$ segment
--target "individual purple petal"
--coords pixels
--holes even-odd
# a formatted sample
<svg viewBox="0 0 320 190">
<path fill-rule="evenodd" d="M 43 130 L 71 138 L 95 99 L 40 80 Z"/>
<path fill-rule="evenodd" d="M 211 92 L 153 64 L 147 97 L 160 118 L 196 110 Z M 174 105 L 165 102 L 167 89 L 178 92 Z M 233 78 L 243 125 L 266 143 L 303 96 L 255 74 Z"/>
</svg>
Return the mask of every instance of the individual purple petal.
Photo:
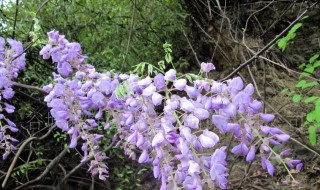
<svg viewBox="0 0 320 190">
<path fill-rule="evenodd" d="M 249 151 L 247 145 L 245 143 L 241 142 L 240 144 L 234 147 L 231 151 L 232 153 L 237 154 L 242 154 L 243 156 L 247 155 L 248 151 Z"/>
<path fill-rule="evenodd" d="M 6 77 L 6 76 L 8 72 L 8 70 L 7 69 L 2 67 L 1 69 L 0 67 L 0 77 Z M 1 51 L 0 53 L 1 55 Z"/>
<path fill-rule="evenodd" d="M 209 116 L 209 112 L 207 110 L 200 108 L 195 108 L 193 112 L 193 115 L 196 117 L 200 120 L 204 120 L 208 118 Z"/>
<path fill-rule="evenodd" d="M 224 132 L 224 129 L 227 124 L 227 118 L 225 116 L 219 115 L 212 115 L 212 121 L 215 126 L 220 130 L 218 131 Z"/>
<path fill-rule="evenodd" d="M 274 120 L 275 116 L 272 114 L 264 114 L 260 113 L 259 115 L 261 118 L 262 119 L 266 122 L 270 122 Z"/>
<path fill-rule="evenodd" d="M 142 95 L 148 97 L 152 95 L 154 95 L 152 94 L 156 91 L 156 87 L 155 86 L 151 84 L 152 85 L 150 85 L 146 88 L 144 89 L 142 94 L 144 94 Z"/>
<path fill-rule="evenodd" d="M 185 117 L 184 118 L 184 125 L 191 128 L 196 129 L 200 128 L 199 127 L 199 124 L 200 120 L 198 118 L 191 114 L 190 114 Z"/>
<path fill-rule="evenodd" d="M 186 140 L 180 137 L 179 140 L 179 142 L 178 147 L 182 154 L 183 155 L 187 155 L 189 151 L 189 149 L 188 144 Z"/>
<path fill-rule="evenodd" d="M 255 146 L 251 146 L 251 147 L 246 157 L 246 161 L 249 162 L 251 162 L 255 157 Z"/>
<path fill-rule="evenodd" d="M 239 92 L 238 94 L 234 96 L 233 101 L 233 102 L 235 105 L 248 104 L 250 102 L 251 98 L 249 95 L 243 92 Z"/>
<path fill-rule="evenodd" d="M 252 109 L 254 112 L 255 113 L 259 111 L 262 106 L 262 103 L 260 101 L 254 100 L 253 102 L 249 103 L 249 107 L 252 108 Z"/>
<path fill-rule="evenodd" d="M 142 134 L 138 132 L 137 135 L 137 140 L 136 145 L 137 147 L 141 147 L 145 142 L 145 140 Z"/>
<path fill-rule="evenodd" d="M 283 151 L 279 154 L 285 156 L 291 154 L 292 149 L 291 151 L 291 149 L 287 149 Z"/>
<path fill-rule="evenodd" d="M 139 158 L 138 162 L 141 163 L 145 163 L 149 161 L 149 157 L 148 152 L 145 148 L 142 152 L 142 153 Z"/>
<path fill-rule="evenodd" d="M 281 144 L 277 141 L 271 138 L 270 137 L 269 142 L 270 144 L 278 146 L 279 145 Z"/>
<path fill-rule="evenodd" d="M 187 83 L 186 79 L 178 79 L 180 80 L 175 80 L 173 84 L 176 89 L 181 90 L 181 91 L 185 89 Z"/>
<path fill-rule="evenodd" d="M 72 74 L 73 70 L 71 66 L 68 62 L 62 62 L 61 65 L 58 66 L 58 73 L 62 75 L 60 76 L 66 77 L 70 76 Z"/>
<path fill-rule="evenodd" d="M 245 93 L 251 96 L 254 92 L 254 88 L 252 84 L 251 83 L 247 85 L 244 90 Z"/>
<path fill-rule="evenodd" d="M 164 89 L 166 87 L 166 83 L 164 77 L 164 75 L 160 73 L 156 75 L 154 79 L 154 84 L 156 88 L 160 89 Z"/>
<path fill-rule="evenodd" d="M 68 122 L 65 120 L 56 120 L 56 123 L 57 127 L 58 127 L 64 131 L 68 131 L 69 127 L 68 129 Z"/>
<path fill-rule="evenodd" d="M 212 84 L 211 91 L 215 93 L 220 94 L 222 92 L 223 88 L 223 84 L 219 82 L 215 81 L 213 81 Z"/>
<path fill-rule="evenodd" d="M 7 99 L 11 99 L 14 95 L 14 92 L 12 88 L 6 88 L 3 90 L 2 91 L 3 98 Z"/>
<path fill-rule="evenodd" d="M 201 63 L 201 69 L 205 72 L 207 73 L 211 71 L 211 70 L 215 70 L 215 66 L 211 63 L 203 63 L 205 62 Z"/>
<path fill-rule="evenodd" d="M 103 106 L 105 105 L 103 101 L 103 99 L 106 97 L 100 92 L 98 91 L 93 94 L 91 100 L 92 98 L 92 101 L 94 104 Z"/>
<path fill-rule="evenodd" d="M 75 148 L 77 145 L 77 140 L 78 134 L 75 130 L 72 135 L 71 142 L 69 146 L 71 148 Z"/>
<path fill-rule="evenodd" d="M 192 176 L 198 175 L 200 172 L 200 168 L 199 164 L 192 160 L 190 160 L 189 163 L 188 173 Z"/>
<path fill-rule="evenodd" d="M 266 166 L 269 174 L 272 175 L 274 174 L 274 167 L 270 161 L 268 160 L 266 160 Z"/>
<path fill-rule="evenodd" d="M 6 112 L 9 113 L 13 113 L 15 109 L 15 107 L 9 104 L 5 103 L 4 102 Z"/>
<path fill-rule="evenodd" d="M 178 171 L 176 172 L 175 173 L 174 179 L 177 184 L 181 184 L 185 179 L 186 178 L 186 174 L 182 172 Z"/>
<path fill-rule="evenodd" d="M 268 126 L 260 126 L 261 131 L 265 134 L 268 134 L 270 131 L 270 127 Z"/>
<path fill-rule="evenodd" d="M 228 116 L 232 116 L 232 117 L 236 115 L 237 111 L 237 107 L 233 104 L 231 103 L 227 105 L 223 110 Z"/>
<path fill-rule="evenodd" d="M 261 164 L 263 169 L 266 169 L 267 168 L 267 164 L 266 161 L 267 161 L 264 155 L 261 155 Z"/>
<path fill-rule="evenodd" d="M 156 92 L 155 91 L 152 95 L 152 101 L 155 106 L 157 106 L 161 104 L 162 102 L 162 95 Z"/>
<path fill-rule="evenodd" d="M 5 119 L 8 125 L 12 127 L 16 127 L 16 124 L 9 119 L 5 118 L 7 119 Z"/>
<path fill-rule="evenodd" d="M 200 93 L 200 91 L 193 87 L 187 86 L 186 86 L 185 90 L 186 92 L 190 99 L 191 98 L 196 98 Z"/>
<path fill-rule="evenodd" d="M 171 131 L 166 134 L 166 139 L 167 139 L 169 143 L 174 143 L 178 140 L 178 136 L 175 132 Z"/>
<path fill-rule="evenodd" d="M 300 172 L 303 166 L 303 163 L 300 163 L 296 165 L 296 171 L 299 172 Z"/>
<path fill-rule="evenodd" d="M 149 86 L 147 85 L 151 84 L 152 81 L 150 77 L 148 75 L 147 77 L 139 81 L 138 84 L 140 86 Z"/>
<path fill-rule="evenodd" d="M 272 135 L 280 134 L 283 132 L 278 128 L 273 127 L 269 129 L 271 130 L 268 132 Z"/>
<path fill-rule="evenodd" d="M 213 164 L 215 165 L 211 165 L 210 174 L 211 180 L 217 180 L 218 177 L 224 174 L 225 174 L 226 170 L 226 167 L 224 165 L 220 164 Z"/>
<path fill-rule="evenodd" d="M 159 166 L 157 165 L 153 167 L 154 178 L 158 179 L 161 175 L 160 171 L 161 173 L 161 171 Z"/>
<path fill-rule="evenodd" d="M 171 69 L 165 73 L 164 79 L 167 81 L 174 81 L 176 78 L 176 71 L 173 69 Z"/>
<path fill-rule="evenodd" d="M 61 96 L 65 95 L 65 93 L 66 87 L 62 84 L 59 83 L 55 85 L 53 91 L 54 89 L 54 94 L 57 96 Z"/>
<path fill-rule="evenodd" d="M 205 89 L 203 90 L 208 91 L 210 90 L 210 86 L 208 82 L 205 80 L 195 80 L 194 83 L 195 88 L 200 90 Z"/>
<path fill-rule="evenodd" d="M 181 126 L 179 128 L 180 132 L 182 135 L 187 141 L 187 142 L 191 142 L 193 138 L 192 134 L 191 133 L 191 129 L 189 127 Z"/>
<path fill-rule="evenodd" d="M 200 135 L 199 138 L 201 145 L 205 148 L 211 148 L 216 145 L 219 140 L 219 136 L 214 133 L 210 131 L 207 130 L 209 129 L 207 129 L 202 132 L 204 133 Z"/>
<path fill-rule="evenodd" d="M 199 141 L 195 138 L 193 138 L 192 145 L 195 150 L 199 152 L 203 152 L 203 148 L 200 142 L 201 141 Z"/>
<path fill-rule="evenodd" d="M 230 79 L 226 82 L 228 82 L 228 88 L 231 89 L 239 91 L 240 90 L 244 87 L 243 81 L 240 77 L 236 77 L 232 79 Z"/>
<path fill-rule="evenodd" d="M 190 101 L 185 98 L 181 98 L 180 101 L 180 109 L 187 113 L 189 113 L 193 111 L 194 111 L 195 107 L 194 106 L 191 102 L 192 101 Z"/>
<path fill-rule="evenodd" d="M 286 134 L 276 134 L 275 136 L 279 141 L 284 142 L 288 141 L 290 138 L 290 136 Z"/>
<path fill-rule="evenodd" d="M 152 141 L 152 147 L 155 147 L 161 145 L 161 144 L 165 139 L 161 131 L 159 131 L 154 137 Z"/>
<path fill-rule="evenodd" d="M 268 146 L 264 144 L 261 145 L 261 146 L 264 151 L 266 152 L 270 152 L 270 150 L 269 146 Z"/>
<path fill-rule="evenodd" d="M 226 162 L 226 148 L 228 147 L 224 146 L 220 148 L 215 150 L 215 151 L 212 155 L 210 161 L 211 165 L 220 164 L 224 165 L 224 167 L 227 163 Z"/>
</svg>

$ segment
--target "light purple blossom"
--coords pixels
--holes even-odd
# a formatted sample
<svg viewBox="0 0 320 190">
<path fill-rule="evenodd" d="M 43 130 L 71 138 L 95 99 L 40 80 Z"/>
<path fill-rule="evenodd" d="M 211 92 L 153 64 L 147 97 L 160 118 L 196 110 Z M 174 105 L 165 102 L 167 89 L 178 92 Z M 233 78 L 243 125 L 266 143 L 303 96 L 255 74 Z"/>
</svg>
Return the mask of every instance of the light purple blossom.
<svg viewBox="0 0 320 190">
<path fill-rule="evenodd" d="M 185 80 L 187 79 L 178 79 L 180 80 L 175 80 L 173 84 L 176 89 L 181 90 L 181 91 L 185 89 L 187 81 Z"/>
<path fill-rule="evenodd" d="M 171 69 L 165 73 L 164 79 L 167 81 L 174 81 L 176 78 L 176 71 L 173 69 Z"/>
<path fill-rule="evenodd" d="M 205 62 L 201 63 L 201 69 L 205 72 L 207 73 L 211 71 L 211 70 L 215 70 L 215 66 L 211 63 L 203 63 Z"/>
<path fill-rule="evenodd" d="M 270 122 L 274 120 L 275 116 L 272 114 L 264 114 L 260 113 L 259 115 L 261 118 L 262 119 L 266 122 Z"/>
<path fill-rule="evenodd" d="M 211 148 L 215 146 L 219 140 L 219 138 L 216 134 L 212 132 L 207 129 L 206 129 L 202 132 L 204 133 L 200 135 L 199 138 L 201 145 L 205 148 Z"/>
</svg>

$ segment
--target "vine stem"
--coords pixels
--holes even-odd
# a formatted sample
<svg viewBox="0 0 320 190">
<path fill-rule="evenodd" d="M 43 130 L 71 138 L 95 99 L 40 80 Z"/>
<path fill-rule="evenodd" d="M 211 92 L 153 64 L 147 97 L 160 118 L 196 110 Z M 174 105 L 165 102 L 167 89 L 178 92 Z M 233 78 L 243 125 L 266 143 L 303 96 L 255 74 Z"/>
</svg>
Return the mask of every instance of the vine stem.
<svg viewBox="0 0 320 190">
<path fill-rule="evenodd" d="M 277 36 L 272 40 L 265 46 L 252 57 L 243 63 L 241 64 L 233 71 L 227 76 L 224 78 L 219 80 L 219 82 L 225 81 L 233 76 L 243 68 L 247 65 L 249 64 L 260 57 L 260 55 L 273 45 L 273 44 L 277 42 L 278 38 L 279 39 L 285 34 L 298 22 L 299 22 L 308 11 L 311 8 L 315 6 L 319 2 L 316 2 L 310 6 L 307 7 L 294 21 Z"/>
<path fill-rule="evenodd" d="M 48 93 L 46 91 L 41 88 L 36 86 L 28 85 L 16 82 L 11 83 L 14 84 L 12 85 L 18 87 L 22 88 L 36 90 L 44 93 Z"/>
</svg>

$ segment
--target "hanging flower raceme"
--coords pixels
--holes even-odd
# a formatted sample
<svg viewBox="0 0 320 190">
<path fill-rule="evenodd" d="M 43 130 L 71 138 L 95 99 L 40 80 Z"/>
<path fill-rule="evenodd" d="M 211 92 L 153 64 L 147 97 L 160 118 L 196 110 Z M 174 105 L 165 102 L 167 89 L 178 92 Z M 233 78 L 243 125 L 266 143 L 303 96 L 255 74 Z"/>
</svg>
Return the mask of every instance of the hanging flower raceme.
<svg viewBox="0 0 320 190">
<path fill-rule="evenodd" d="M 160 179 L 162 183 L 161 189 L 173 189 L 177 188 L 192 189 L 202 189 L 204 183 L 211 187 L 215 186 L 224 189 L 228 188 L 228 168 L 226 148 L 220 138 L 221 134 L 228 133 L 235 136 L 231 146 L 231 153 L 243 156 L 247 162 L 251 162 L 255 159 L 259 159 L 263 168 L 272 176 L 275 172 L 274 162 L 281 158 L 286 165 L 297 172 L 301 170 L 302 165 L 300 161 L 288 158 L 289 151 L 279 153 L 272 150 L 273 146 L 278 146 L 289 140 L 290 136 L 285 134 L 279 128 L 267 126 L 275 119 L 273 114 L 258 113 L 263 104 L 252 97 L 254 89 L 252 84 L 245 85 L 240 77 L 230 79 L 223 83 L 200 77 L 191 83 L 177 73 L 174 69 L 158 74 L 153 78 L 149 76 L 140 79 L 137 75 L 102 73 L 97 72 L 93 66 L 82 64 L 84 57 L 81 53 L 80 45 L 76 43 L 70 43 L 54 31 L 48 33 L 50 39 L 48 44 L 40 51 L 45 59 L 52 58 L 53 62 L 57 62 L 59 75 L 54 74 L 55 84 L 43 88 L 49 93 L 45 100 L 51 109 L 51 114 L 55 119 L 57 127 L 69 134 L 71 139 L 70 148 L 76 148 L 82 142 L 83 162 L 91 155 L 95 155 L 89 170 L 94 174 L 99 174 L 100 179 L 105 179 L 107 172 L 107 167 L 103 162 L 107 157 L 102 156 L 99 144 L 102 134 L 97 134 L 95 129 L 103 123 L 103 115 L 108 114 L 116 125 L 119 133 L 113 140 L 118 147 L 121 143 L 126 155 L 140 163 L 152 163 L 155 178 Z M 202 63 L 201 68 L 206 74 L 215 68 L 212 63 Z M 77 70 L 73 78 L 69 79 L 64 78 L 73 74 L 73 69 Z M 103 127 L 106 131 L 111 125 L 107 121 Z M 12 110 L 9 105 L 8 110 Z"/>
<path fill-rule="evenodd" d="M 25 69 L 25 52 L 24 54 L 22 43 L 9 38 L 5 40 L 4 38 L 0 37 L 0 104 L 0 108 L 1 112 L 4 110 L 8 114 L 14 113 L 15 107 L 7 103 L 3 102 L 10 99 L 14 96 L 14 92 L 11 86 L 14 84 L 13 80 L 18 77 L 18 72 Z M 13 150 L 17 150 L 13 143 L 18 141 L 10 135 L 10 132 L 16 133 L 18 130 L 17 126 L 2 113 L 0 113 L 0 149 L 4 149 L 4 153 L 2 157 L 4 160 Z M 6 41 L 9 44 L 6 47 Z"/>
<path fill-rule="evenodd" d="M 48 32 L 49 40 L 48 44 L 42 48 L 41 52 L 40 50 L 40 55 L 42 55 L 44 60 L 45 59 L 49 59 L 51 57 L 52 61 L 57 64 L 57 70 L 60 75 L 64 77 L 67 77 L 72 75 L 74 69 L 78 70 L 81 66 L 86 57 L 86 56 L 82 55 L 81 51 L 81 47 L 79 43 L 71 43 L 67 40 L 65 38 L 63 35 L 59 35 L 59 31 L 52 31 Z"/>
</svg>

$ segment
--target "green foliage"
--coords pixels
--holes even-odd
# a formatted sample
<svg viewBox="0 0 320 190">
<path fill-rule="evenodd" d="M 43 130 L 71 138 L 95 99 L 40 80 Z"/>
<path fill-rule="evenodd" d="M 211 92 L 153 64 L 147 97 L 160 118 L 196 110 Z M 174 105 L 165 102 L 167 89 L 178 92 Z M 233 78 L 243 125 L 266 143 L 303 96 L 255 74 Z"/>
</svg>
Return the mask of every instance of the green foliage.
<svg viewBox="0 0 320 190">
<path fill-rule="evenodd" d="M 287 35 L 282 38 L 278 40 L 277 44 L 279 48 L 283 51 L 285 50 L 288 44 L 290 44 L 290 43 L 296 36 L 296 32 L 302 25 L 302 23 L 300 22 L 296 24 L 290 29 L 290 30 Z"/>
<path fill-rule="evenodd" d="M 125 83 L 121 85 L 121 84 L 117 86 L 117 88 L 115 90 L 116 98 L 120 100 L 121 99 L 125 97 L 129 94 L 130 94 L 130 92 L 128 88 L 129 87 L 128 83 L 125 82 Z"/>
<path fill-rule="evenodd" d="M 38 168 L 43 166 L 43 160 L 41 159 L 37 159 L 37 160 L 24 164 L 23 164 L 19 166 L 17 171 L 15 171 L 10 175 L 13 177 L 14 177 L 24 174 L 29 170 L 34 170 L 38 169 Z"/>
<path fill-rule="evenodd" d="M 25 40 L 27 34 L 31 41 L 39 39 L 34 45 L 34 47 L 41 47 L 47 31 L 54 29 L 58 30 L 65 35 L 71 41 L 81 41 L 84 53 L 90 57 L 90 63 L 96 66 L 101 71 L 113 69 L 125 71 L 130 69 L 132 65 L 147 60 L 152 63 L 160 59 L 162 52 L 161 45 L 167 41 L 183 46 L 180 42 L 183 36 L 181 33 L 182 24 L 188 15 L 181 5 L 181 1 L 171 0 L 164 1 L 160 0 L 151 1 L 137 0 L 129 0 L 119 1 L 111 0 L 107 1 L 101 0 L 82 0 L 66 1 L 62 0 L 50 1 L 44 5 L 42 0 L 35 0 L 31 1 L 20 1 L 19 6 L 18 18 L 15 30 L 17 40 Z M 8 26 L 13 26 L 15 9 L 16 7 L 14 2 L 9 2 L 2 12 L 8 17 L 1 18 L 1 22 L 7 26 L 0 29 L 2 36 L 11 36 L 13 28 Z M 173 60 L 168 53 L 167 61 Z"/>
<path fill-rule="evenodd" d="M 311 76 L 317 69 L 320 65 L 319 54 L 316 54 L 310 58 L 308 62 L 309 63 L 304 63 L 299 66 L 299 68 L 304 70 L 303 71 L 299 76 L 300 82 L 299 80 L 295 86 L 298 93 L 294 91 L 295 90 L 291 91 L 291 95 L 293 92 L 294 94 L 292 98 L 294 103 L 302 102 L 300 103 L 311 104 L 312 108 L 306 116 L 306 120 L 303 125 L 303 126 L 308 127 L 309 137 L 309 142 L 313 145 L 317 144 L 316 127 L 320 127 L 320 96 L 314 95 L 309 96 L 305 93 L 306 91 L 319 86 L 319 82 L 314 80 Z M 286 89 L 285 89 L 280 92 L 282 93 L 286 93 L 290 90 Z"/>
</svg>

